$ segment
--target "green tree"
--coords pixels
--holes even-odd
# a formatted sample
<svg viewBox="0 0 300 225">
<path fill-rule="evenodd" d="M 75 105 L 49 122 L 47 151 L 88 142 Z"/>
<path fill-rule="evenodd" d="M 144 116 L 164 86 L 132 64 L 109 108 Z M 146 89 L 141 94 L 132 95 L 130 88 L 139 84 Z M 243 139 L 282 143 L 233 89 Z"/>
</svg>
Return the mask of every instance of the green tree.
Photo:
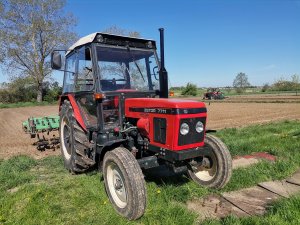
<svg viewBox="0 0 300 225">
<path fill-rule="evenodd" d="M 276 91 L 295 91 L 297 96 L 297 94 L 300 89 L 300 80 L 299 75 L 295 74 L 291 76 L 291 80 L 288 80 L 284 78 L 283 77 L 278 80 L 272 85 L 272 89 Z"/>
<path fill-rule="evenodd" d="M 61 95 L 62 91 L 62 88 L 56 80 L 55 82 L 51 83 L 49 82 L 47 86 L 44 90 L 45 92 L 44 100 L 48 102 L 53 102 L 58 100 L 60 95 Z"/>
<path fill-rule="evenodd" d="M 265 92 L 270 89 L 270 85 L 267 83 L 265 83 L 262 88 L 261 91 L 264 92 Z"/>
<path fill-rule="evenodd" d="M 7 103 L 28 102 L 32 102 L 36 100 L 37 93 L 35 84 L 30 78 L 26 77 L 27 78 L 17 78 L 13 80 L 9 83 L 0 83 L 0 102 L 3 103 Z M 60 95 L 62 91 L 62 87 L 60 86 L 58 82 L 51 82 L 47 81 L 43 83 L 43 92 L 44 100 L 50 102 L 57 101 L 59 96 Z"/>
<path fill-rule="evenodd" d="M 250 84 L 248 80 L 248 76 L 245 73 L 241 72 L 239 73 L 238 73 L 233 82 L 233 86 L 236 90 L 237 93 L 243 93 L 245 91 L 246 87 L 250 86 Z"/>
<path fill-rule="evenodd" d="M 4 56 L 3 60 L 4 66 L 11 79 L 18 77 L 28 77 L 33 81 L 36 87 L 37 97 L 38 102 L 42 102 L 43 87 L 43 82 L 52 75 L 49 60 L 52 50 L 66 48 L 77 39 L 76 34 L 71 30 L 76 22 L 72 14 L 66 15 L 63 10 L 65 4 L 65 0 L 3 0 L 0 6 L 0 48 L 3 52 Z"/>
<path fill-rule="evenodd" d="M 197 86 L 191 83 L 187 83 L 186 87 L 184 88 L 183 89 L 181 93 L 181 94 L 186 96 L 189 95 L 196 96 L 197 94 Z"/>
<path fill-rule="evenodd" d="M 0 102 L 5 103 L 27 102 L 34 100 L 36 97 L 36 89 L 31 79 L 29 78 L 17 78 L 12 81 L 12 82 L 8 83 L 4 83 L 1 85 L 0 92 Z"/>
</svg>

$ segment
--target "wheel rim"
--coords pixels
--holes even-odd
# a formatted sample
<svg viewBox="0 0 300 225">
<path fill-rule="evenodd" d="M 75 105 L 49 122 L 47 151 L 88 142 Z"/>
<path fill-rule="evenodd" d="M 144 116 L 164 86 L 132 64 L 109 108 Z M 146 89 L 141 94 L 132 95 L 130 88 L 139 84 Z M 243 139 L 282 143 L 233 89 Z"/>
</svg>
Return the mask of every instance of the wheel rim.
<svg viewBox="0 0 300 225">
<path fill-rule="evenodd" d="M 115 163 L 111 162 L 110 162 L 107 167 L 107 183 L 109 191 L 113 199 L 113 200 L 119 208 L 123 208 L 126 207 L 127 203 L 127 191 L 126 191 L 124 178 L 119 168 Z"/>
<path fill-rule="evenodd" d="M 64 117 L 61 122 L 60 136 L 61 136 L 62 147 L 63 153 L 66 159 L 70 159 L 71 155 L 71 149 L 70 132 L 70 127 L 68 126 L 67 119 L 68 118 Z"/>
<path fill-rule="evenodd" d="M 194 172 L 195 176 L 199 179 L 206 182 L 211 181 L 216 176 L 218 168 L 217 161 L 217 159 L 215 155 L 213 154 L 203 157 L 210 161 L 209 162 L 211 165 L 209 167 L 201 166 Z"/>
</svg>

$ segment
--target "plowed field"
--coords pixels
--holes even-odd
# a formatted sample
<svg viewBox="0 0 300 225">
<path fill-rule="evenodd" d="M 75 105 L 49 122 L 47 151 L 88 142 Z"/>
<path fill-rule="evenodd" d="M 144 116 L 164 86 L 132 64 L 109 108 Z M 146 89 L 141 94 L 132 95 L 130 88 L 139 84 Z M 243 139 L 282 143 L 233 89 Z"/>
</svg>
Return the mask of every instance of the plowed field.
<svg viewBox="0 0 300 225">
<path fill-rule="evenodd" d="M 61 151 L 59 149 L 55 151 L 51 150 L 47 150 L 43 152 L 38 151 L 32 144 L 35 140 L 30 138 L 29 134 L 25 134 L 22 128 L 22 122 L 28 119 L 29 116 L 35 116 L 35 117 L 51 115 L 58 115 L 58 106 L 37 106 L 35 107 L 12 108 L 4 109 L 0 109 L 0 158 L 7 158 L 14 155 L 24 154 L 33 156 L 35 158 L 40 158 L 49 155 L 57 154 Z"/>
<path fill-rule="evenodd" d="M 232 127 L 239 127 L 251 124 L 290 119 L 300 119 L 300 103 L 231 103 L 213 102 L 209 105 L 207 102 L 208 114 L 208 122 L 207 129 L 218 129 Z M 35 116 L 58 115 L 58 106 L 37 106 L 35 107 L 14 108 L 8 109 L 0 109 L 0 158 L 7 158 L 15 155 L 24 154 L 33 156 L 35 158 L 39 158 L 55 154 L 60 154 L 60 150 L 47 150 L 43 152 L 38 151 L 35 146 L 32 145 L 35 139 L 30 139 L 29 135 L 23 132 L 21 124 L 30 116 Z"/>
</svg>

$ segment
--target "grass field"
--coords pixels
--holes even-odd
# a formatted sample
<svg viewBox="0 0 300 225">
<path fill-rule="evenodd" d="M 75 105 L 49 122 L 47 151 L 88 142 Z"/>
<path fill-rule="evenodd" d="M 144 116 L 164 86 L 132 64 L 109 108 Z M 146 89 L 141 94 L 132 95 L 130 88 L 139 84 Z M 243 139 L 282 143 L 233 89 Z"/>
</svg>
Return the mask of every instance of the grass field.
<svg viewBox="0 0 300 225">
<path fill-rule="evenodd" d="M 60 157 L 56 156 L 47 157 L 41 160 L 36 160 L 26 156 L 19 156 L 4 160 L 0 160 L 0 224 L 129 224 L 130 222 L 117 215 L 109 202 L 105 192 L 103 183 L 100 179 L 100 175 L 96 172 L 74 176 L 69 174 L 63 167 L 63 163 Z M 300 121 L 286 121 L 264 125 L 256 125 L 240 129 L 233 128 L 221 130 L 217 134 L 228 146 L 233 156 L 265 151 L 274 154 L 279 159 L 274 163 L 262 162 L 249 168 L 238 169 L 233 172 L 233 176 L 229 184 L 220 191 L 210 190 L 196 185 L 183 175 L 179 176 L 159 179 L 154 175 L 147 176 L 148 205 L 145 215 L 139 220 L 132 223 L 143 224 L 190 224 L 197 223 L 197 216 L 186 209 L 185 202 L 193 198 L 199 198 L 211 193 L 229 191 L 251 186 L 263 181 L 275 179 L 281 179 L 290 175 L 300 166 Z M 228 217 L 221 221 L 212 220 L 204 221 L 208 224 L 300 224 L 300 195 L 289 199 L 279 201 L 272 206 L 266 215 L 262 217 L 240 218 Z"/>
</svg>

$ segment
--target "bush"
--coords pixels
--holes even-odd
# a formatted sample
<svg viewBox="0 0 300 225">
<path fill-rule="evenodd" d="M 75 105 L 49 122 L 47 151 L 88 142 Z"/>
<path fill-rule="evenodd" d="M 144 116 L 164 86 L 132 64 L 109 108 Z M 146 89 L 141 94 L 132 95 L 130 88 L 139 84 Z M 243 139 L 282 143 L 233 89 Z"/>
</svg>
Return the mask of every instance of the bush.
<svg viewBox="0 0 300 225">
<path fill-rule="evenodd" d="M 196 96 L 197 94 L 197 86 L 193 84 L 189 83 L 188 83 L 185 88 L 184 87 L 181 93 L 181 94 L 187 96 L 187 95 Z"/>
<path fill-rule="evenodd" d="M 261 90 L 263 92 L 265 92 L 270 89 L 270 87 L 268 83 L 264 84 Z"/>
<path fill-rule="evenodd" d="M 29 102 L 35 102 L 35 101 L 37 97 L 37 89 L 33 82 L 29 79 L 27 78 L 18 78 L 8 83 L 0 83 L 0 103 L 6 104 L 10 103 Z M 57 100 L 62 91 L 62 88 L 57 81 L 52 83 L 48 82 L 44 82 L 43 87 L 43 97 L 44 101 L 52 102 Z"/>
</svg>

